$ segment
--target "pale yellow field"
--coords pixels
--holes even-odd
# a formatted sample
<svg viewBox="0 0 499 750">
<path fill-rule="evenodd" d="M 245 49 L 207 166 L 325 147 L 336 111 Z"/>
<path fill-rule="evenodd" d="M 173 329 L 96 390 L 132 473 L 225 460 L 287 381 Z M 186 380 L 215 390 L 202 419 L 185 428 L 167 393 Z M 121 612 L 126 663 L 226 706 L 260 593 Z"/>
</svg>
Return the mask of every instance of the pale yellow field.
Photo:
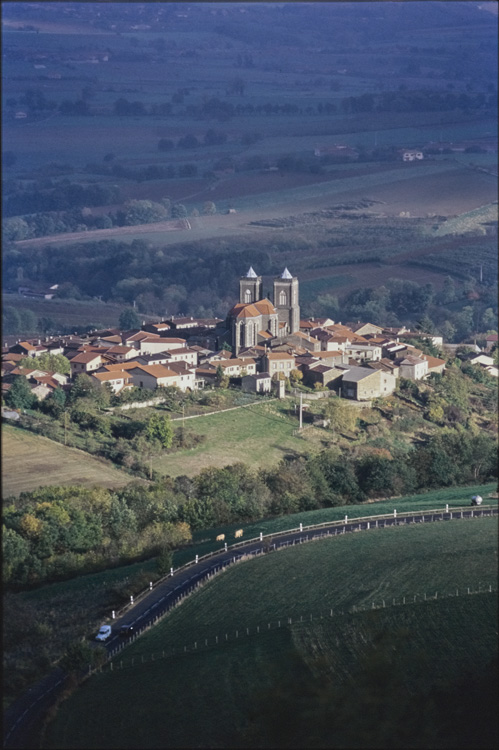
<svg viewBox="0 0 499 750">
<path fill-rule="evenodd" d="M 49 485 L 75 485 L 117 487 L 125 485 L 134 478 L 77 449 L 66 447 L 49 439 L 29 433 L 8 425 L 2 425 L 2 493 L 4 498 Z"/>
</svg>

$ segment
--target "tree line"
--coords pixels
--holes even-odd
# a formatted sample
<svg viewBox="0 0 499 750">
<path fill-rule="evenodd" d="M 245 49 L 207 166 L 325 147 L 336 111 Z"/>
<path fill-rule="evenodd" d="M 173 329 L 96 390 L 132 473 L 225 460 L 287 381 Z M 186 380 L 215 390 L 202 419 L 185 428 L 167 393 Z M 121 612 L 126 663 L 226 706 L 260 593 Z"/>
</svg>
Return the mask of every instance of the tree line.
<svg viewBox="0 0 499 750">
<path fill-rule="evenodd" d="M 276 468 L 254 470 L 240 462 L 224 468 L 206 468 L 195 477 L 165 477 L 147 486 L 135 482 L 120 490 L 74 487 L 47 487 L 6 500 L 3 521 L 4 582 L 9 587 L 20 588 L 96 570 L 164 553 L 190 541 L 192 531 L 321 508 L 361 503 L 371 498 L 409 494 L 428 489 L 488 481 L 497 476 L 496 441 L 488 435 L 446 430 L 402 454 L 392 456 L 381 450 L 358 456 L 334 448 L 313 456 L 284 459 Z"/>
</svg>

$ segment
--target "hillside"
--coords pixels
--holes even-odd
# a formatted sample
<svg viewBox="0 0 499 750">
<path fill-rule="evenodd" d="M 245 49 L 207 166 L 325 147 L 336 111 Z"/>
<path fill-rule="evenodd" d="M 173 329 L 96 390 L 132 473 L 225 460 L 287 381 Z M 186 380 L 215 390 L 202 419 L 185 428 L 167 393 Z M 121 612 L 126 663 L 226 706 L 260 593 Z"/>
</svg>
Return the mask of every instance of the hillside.
<svg viewBox="0 0 499 750">
<path fill-rule="evenodd" d="M 497 588 L 497 531 L 494 519 L 398 528 L 319 541 L 235 566 L 211 581 L 116 659 L 114 670 L 95 675 L 62 705 L 45 741 L 48 748 L 107 747 L 301 747 L 313 725 L 317 735 L 310 746 L 343 747 L 344 732 L 354 744 L 380 709 L 382 699 L 391 701 L 393 724 L 382 722 L 364 746 L 379 747 L 380 733 L 390 729 L 402 747 L 410 727 L 421 737 L 415 718 L 439 701 L 438 687 L 444 697 L 454 690 L 467 671 L 469 683 L 486 673 L 497 648 L 495 633 L 497 603 L 495 595 L 464 593 Z M 434 734 L 435 747 L 448 747 L 447 729 L 435 718 L 423 727 Z M 371 703 L 374 693 L 368 679 L 375 674 L 378 699 Z M 328 735 L 334 742 L 325 746 L 325 726 L 329 726 Z M 90 724 L 81 720 L 90 711 L 95 720 Z M 163 659 L 175 647 L 178 656 Z M 384 670 L 385 680 L 379 683 L 379 669 Z M 321 709 L 320 695 L 327 701 Z"/>
<path fill-rule="evenodd" d="M 31 491 L 41 486 L 54 485 L 69 485 L 80 484 L 84 486 L 121 487 L 130 482 L 133 477 L 114 467 L 108 462 L 100 460 L 83 451 L 68 447 L 47 438 L 3 424 L 2 429 L 2 497 L 16 496 L 23 492 Z"/>
</svg>

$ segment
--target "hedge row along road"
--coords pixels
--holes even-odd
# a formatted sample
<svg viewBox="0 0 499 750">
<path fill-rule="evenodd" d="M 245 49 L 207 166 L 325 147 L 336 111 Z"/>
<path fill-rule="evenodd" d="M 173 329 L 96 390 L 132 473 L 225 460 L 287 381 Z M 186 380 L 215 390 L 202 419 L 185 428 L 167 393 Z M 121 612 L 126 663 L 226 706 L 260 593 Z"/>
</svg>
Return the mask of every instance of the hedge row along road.
<svg viewBox="0 0 499 750">
<path fill-rule="evenodd" d="M 155 584 L 153 588 L 141 593 L 134 602 L 127 605 L 107 621 L 113 625 L 113 635 L 105 645 L 110 659 L 159 620 L 191 593 L 205 580 L 245 557 L 256 556 L 294 545 L 347 533 L 377 529 L 392 526 L 499 515 L 498 506 L 489 505 L 476 508 L 467 507 L 399 513 L 395 509 L 392 515 L 374 515 L 348 520 L 348 516 L 343 520 L 279 532 L 234 544 L 221 551 L 208 554 L 185 565 Z M 64 689 L 68 675 L 57 667 L 52 673 L 35 685 L 24 695 L 9 706 L 4 714 L 4 747 L 22 749 L 37 748 L 40 729 L 46 712 Z M 135 634 L 129 641 L 123 642 L 117 634 L 121 625 L 126 623 L 134 626 Z"/>
</svg>

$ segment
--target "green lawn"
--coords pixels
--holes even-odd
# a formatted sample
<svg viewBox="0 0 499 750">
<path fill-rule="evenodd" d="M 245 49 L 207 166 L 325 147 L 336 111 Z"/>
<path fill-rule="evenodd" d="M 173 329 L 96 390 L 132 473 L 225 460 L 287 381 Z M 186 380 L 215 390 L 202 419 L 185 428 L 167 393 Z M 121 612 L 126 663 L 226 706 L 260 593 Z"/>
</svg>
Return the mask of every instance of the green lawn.
<svg viewBox="0 0 499 750">
<path fill-rule="evenodd" d="M 398 644 L 396 658 L 408 664 L 408 682 L 425 688 L 436 679 L 456 678 L 464 669 L 479 670 L 496 651 L 496 594 L 466 595 L 468 585 L 475 591 L 497 586 L 497 525 L 495 519 L 468 521 L 400 527 L 320 541 L 286 550 L 234 566 L 212 580 L 115 659 L 115 669 L 92 677 L 61 707 L 44 745 L 49 748 L 112 747 L 143 748 L 178 747 L 234 747 L 261 746 L 250 742 L 251 731 L 261 731 L 251 723 L 251 708 L 276 681 L 305 679 L 310 670 L 333 669 L 338 685 L 369 655 L 380 634 L 392 634 Z M 433 596 L 438 591 L 438 600 L 424 601 L 423 593 Z M 373 602 L 380 607 L 384 598 L 387 608 L 370 611 Z M 178 655 L 163 659 L 163 649 L 167 655 L 174 646 Z M 353 605 L 367 609 L 360 613 L 347 612 Z M 455 592 L 458 587 L 464 596 L 442 598 Z M 401 606 L 390 606 L 394 597 Z"/>
<path fill-rule="evenodd" d="M 268 467 L 275 464 L 287 454 L 298 455 L 322 448 L 321 440 L 329 441 L 330 437 L 326 431 L 311 427 L 299 436 L 292 433 L 299 428 L 298 417 L 285 411 L 293 408 L 290 399 L 282 403 L 270 402 L 187 420 L 185 424 L 194 432 L 206 436 L 206 440 L 196 448 L 179 451 L 156 459 L 153 463 L 154 470 L 172 476 L 184 475 L 194 476 L 202 469 L 209 466 L 222 467 L 235 462 L 241 461 L 252 467 L 264 465 Z"/>
</svg>

